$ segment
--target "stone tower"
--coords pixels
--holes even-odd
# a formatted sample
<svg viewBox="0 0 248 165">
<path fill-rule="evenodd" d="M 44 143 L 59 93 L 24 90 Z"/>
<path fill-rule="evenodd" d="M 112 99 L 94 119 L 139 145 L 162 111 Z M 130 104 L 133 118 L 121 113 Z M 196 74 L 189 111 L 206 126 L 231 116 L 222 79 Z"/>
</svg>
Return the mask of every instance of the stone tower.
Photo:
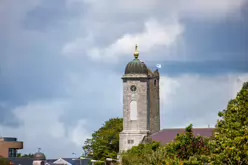
<svg viewBox="0 0 248 165">
<path fill-rule="evenodd" d="M 142 143 L 152 134 L 160 130 L 160 122 L 159 89 L 159 73 L 157 69 L 153 72 L 149 69 L 147 67 L 144 62 L 139 60 L 139 54 L 136 44 L 134 55 L 135 58 L 127 64 L 123 78 L 122 76 L 123 82 L 123 130 L 120 134 L 120 153 L 129 149 Z"/>
</svg>

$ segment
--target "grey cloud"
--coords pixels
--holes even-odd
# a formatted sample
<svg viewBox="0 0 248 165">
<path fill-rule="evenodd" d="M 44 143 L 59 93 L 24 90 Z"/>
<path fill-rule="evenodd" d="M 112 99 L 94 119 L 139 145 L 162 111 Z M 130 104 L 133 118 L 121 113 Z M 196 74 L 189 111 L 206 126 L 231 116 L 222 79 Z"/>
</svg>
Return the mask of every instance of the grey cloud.
<svg viewBox="0 0 248 165">
<path fill-rule="evenodd" d="M 103 122 L 107 120 L 111 117 L 121 116 L 121 100 L 122 88 L 121 75 L 117 74 L 116 73 L 104 68 L 96 66 L 91 66 L 86 74 L 79 73 L 68 77 L 68 89 L 72 90 L 68 95 L 70 99 L 73 106 L 69 110 L 65 112 L 61 118 L 61 121 L 68 123 L 73 123 L 81 118 L 85 118 L 90 123 L 89 128 L 91 130 L 96 130 L 100 126 L 101 126 Z"/>
<path fill-rule="evenodd" d="M 23 27 L 30 30 L 35 30 L 44 31 L 53 29 L 57 29 L 66 25 L 64 23 L 77 14 L 79 13 L 73 11 L 67 10 L 66 5 L 64 0 L 55 0 L 51 1 L 47 0 L 43 0 L 40 5 L 37 6 L 31 10 L 27 12 L 25 18 L 22 22 Z"/>
<path fill-rule="evenodd" d="M 10 125 L 21 124 L 16 120 L 17 123 L 10 123 L 14 116 L 12 110 L 23 105 L 42 100 L 63 99 L 71 105 L 68 107 L 64 108 L 64 113 L 60 116 L 59 120 L 64 124 L 68 132 L 80 119 L 84 119 L 88 122 L 87 130 L 92 131 L 97 129 L 101 126 L 103 122 L 111 117 L 121 117 L 122 113 L 122 83 L 121 79 L 126 63 L 132 59 L 132 51 L 128 58 L 122 58 L 120 63 L 113 65 L 109 65 L 95 62 L 85 58 L 83 50 L 77 53 L 83 56 L 64 56 L 61 52 L 65 44 L 70 41 L 80 38 L 85 38 L 91 33 L 95 39 L 93 44 L 102 47 L 113 43 L 118 38 L 127 33 L 133 34 L 143 30 L 143 24 L 148 18 L 152 17 L 165 22 L 169 21 L 165 14 L 170 12 L 169 10 L 170 6 L 166 6 L 167 10 L 163 12 L 155 9 L 143 9 L 143 11 L 150 10 L 146 14 L 140 13 L 135 14 L 135 10 L 127 15 L 128 11 L 109 15 L 109 13 L 102 14 L 95 11 L 91 13 L 89 4 L 74 5 L 69 7 L 64 5 L 64 1 L 37 1 L 29 6 L 26 2 L 19 11 L 14 13 L 6 12 L 5 25 L 9 25 L 0 29 L 0 113 L 1 111 L 0 121 L 1 125 Z M 196 125 L 206 125 L 215 121 L 216 111 L 221 110 L 226 104 L 226 102 L 229 98 L 228 85 L 216 90 L 216 88 L 227 82 L 220 80 L 217 87 L 213 87 L 218 80 L 212 82 L 190 81 L 191 77 L 187 79 L 182 79 L 174 77 L 176 81 L 180 82 L 183 86 L 176 90 L 177 94 L 170 98 L 175 101 L 168 105 L 163 107 L 164 112 L 162 117 L 163 127 L 178 126 L 183 125 L 191 120 L 201 120 L 204 113 L 206 119 L 202 121 L 196 122 Z M 162 56 L 172 53 L 172 56 L 179 56 L 178 60 L 182 60 L 180 55 L 185 54 L 190 57 L 208 57 L 204 52 L 211 47 L 213 52 L 216 50 L 225 52 L 231 49 L 247 51 L 241 43 L 233 46 L 222 44 L 224 45 L 222 49 L 218 48 L 218 43 L 228 34 L 233 33 L 237 42 L 240 34 L 240 26 L 246 26 L 244 23 L 236 22 L 236 28 L 232 22 L 224 24 L 213 24 L 213 22 L 209 22 L 205 25 L 214 27 L 208 29 L 203 27 L 203 22 L 202 24 L 187 21 L 182 23 L 187 27 L 184 35 L 186 44 L 189 49 L 193 49 L 194 52 L 187 52 L 183 49 L 184 43 L 175 46 L 171 52 L 163 48 L 152 53 Z M 29 146 L 23 151 L 28 152 L 35 152 L 35 147 L 42 147 L 47 154 L 59 156 L 65 149 L 70 148 L 80 150 L 72 143 L 67 141 L 65 145 L 62 139 L 51 139 L 48 134 L 43 134 L 45 138 L 37 143 L 37 138 L 23 138 Z M 179 113 L 178 120 L 186 122 L 175 123 L 175 118 Z M 220 40 L 214 46 L 211 44 L 216 38 Z M 195 90 L 185 90 L 192 87 L 191 83 L 195 84 Z M 213 93 L 207 93 L 209 83 Z M 58 143 L 58 146 L 50 147 L 49 143 Z M 226 30 L 219 27 L 233 26 Z M 70 156 L 71 151 L 66 151 L 65 155 Z M 147 61 L 143 59 L 149 65 L 153 65 L 151 61 Z M 200 27 L 207 35 L 201 34 Z M 83 46 L 87 49 L 87 43 L 82 43 Z M 7 17 L 14 24 L 9 24 Z M 200 39 L 208 37 L 208 41 Z M 200 103 L 192 105 L 195 101 Z M 205 104 L 207 99 L 210 104 Z M 243 36 L 243 42 L 247 41 Z M 184 70 L 183 74 L 189 72 Z M 209 75 L 209 79 L 214 78 Z M 183 83 L 187 80 L 188 84 Z M 223 48 L 227 45 L 229 48 Z M 46 112 L 49 117 L 49 111 Z M 136 9 L 136 5 L 132 8 Z"/>
<path fill-rule="evenodd" d="M 19 125 L 20 123 L 20 122 L 14 115 L 11 110 L 11 106 L 6 103 L 1 103 L 0 101 L 0 114 L 1 112 L 0 119 L 0 125 L 10 127 L 15 127 Z M 0 136 L 4 135 L 3 134 L 2 130 L 0 130 Z"/>
<path fill-rule="evenodd" d="M 163 47 L 150 53 L 160 56 L 162 61 L 173 60 L 189 60 L 193 61 L 198 60 L 221 60 L 225 57 L 225 60 L 242 59 L 240 60 L 246 59 L 247 50 L 245 45 L 246 41 L 245 35 L 247 31 L 245 20 L 246 16 L 245 11 L 247 5 L 245 3 L 239 10 L 238 3 L 233 6 L 237 5 L 237 14 L 241 10 L 244 12 L 238 17 L 232 17 L 225 7 L 233 3 L 233 2 L 226 0 L 222 1 L 227 3 L 221 8 L 220 6 L 216 7 L 223 11 L 214 12 L 216 16 L 220 14 L 220 19 L 213 19 L 212 21 L 208 19 L 204 19 L 205 14 L 210 16 L 208 17 L 215 17 L 211 12 L 211 3 L 202 2 L 195 6 L 203 10 L 203 14 L 199 14 L 195 8 L 195 10 L 187 4 L 181 8 L 175 5 L 175 3 L 163 2 L 168 5 L 162 5 L 161 1 L 157 1 L 148 7 L 142 7 L 136 8 L 134 4 L 123 3 L 107 1 L 116 7 L 111 11 L 109 6 L 106 6 L 101 3 L 95 3 L 92 0 L 89 6 L 90 10 L 83 16 L 77 19 L 82 21 L 81 27 L 93 35 L 93 44 L 100 48 L 108 46 L 113 44 L 125 34 L 129 34 L 131 35 L 141 31 L 144 29 L 144 22 L 151 18 L 155 19 L 162 23 L 169 24 L 173 20 L 178 19 L 181 24 L 185 27 L 185 30 L 175 45 L 169 48 L 167 47 Z M 199 15 L 203 17 L 202 19 L 197 19 L 191 15 L 194 13 Z M 181 11 L 187 11 L 186 14 L 174 14 Z M 78 32 L 79 36 L 76 38 L 85 38 L 85 32 L 82 36 Z M 144 14 L 149 12 L 149 16 Z M 142 3 L 145 5 L 147 1 Z M 236 32 L 241 31 L 240 34 Z M 180 1 L 178 2 L 182 3 L 184 2 Z M 204 5 L 198 5 L 202 3 Z M 90 27 L 86 25 L 92 25 Z M 229 39 L 230 36 L 233 39 Z"/>
<path fill-rule="evenodd" d="M 218 112 L 226 108 L 228 101 L 232 99 L 236 96 L 236 92 L 241 89 L 236 87 L 237 83 L 239 87 L 243 84 L 238 80 L 240 79 L 239 75 L 219 76 L 205 77 L 197 75 L 192 75 L 190 76 L 184 75 L 171 79 L 170 77 L 165 77 L 162 79 L 163 83 L 163 88 L 164 92 L 161 94 L 161 98 L 164 98 L 161 103 L 161 120 L 162 126 L 167 128 L 174 127 L 186 127 L 190 123 L 197 127 L 207 127 L 209 123 L 213 127 L 214 127 L 218 118 Z M 169 90 L 172 92 L 168 95 L 164 96 L 165 90 Z M 245 78 L 243 80 L 247 81 L 248 76 L 244 74 Z M 173 83 L 169 83 L 166 81 L 173 81 Z"/>
<path fill-rule="evenodd" d="M 246 44 L 248 41 L 247 37 L 248 33 L 248 24 L 245 20 L 248 18 L 246 13 L 244 12 L 242 16 L 243 19 L 228 19 L 225 21 L 213 23 L 207 23 L 203 21 L 185 20 L 185 27 L 186 31 L 184 35 L 187 47 L 188 47 L 188 52 L 193 60 L 213 60 L 236 61 L 241 61 L 248 60 L 248 56 L 247 54 L 248 50 Z"/>
</svg>

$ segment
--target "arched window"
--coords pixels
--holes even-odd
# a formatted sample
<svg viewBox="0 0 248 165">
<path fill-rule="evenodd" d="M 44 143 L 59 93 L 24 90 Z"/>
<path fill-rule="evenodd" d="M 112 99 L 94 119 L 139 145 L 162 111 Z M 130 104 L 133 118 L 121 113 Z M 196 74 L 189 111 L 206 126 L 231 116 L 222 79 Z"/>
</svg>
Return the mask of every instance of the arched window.
<svg viewBox="0 0 248 165">
<path fill-rule="evenodd" d="M 137 120 L 137 114 L 138 116 L 137 107 L 137 102 L 135 101 L 131 101 L 130 106 L 130 120 Z"/>
<path fill-rule="evenodd" d="M 154 86 L 158 85 L 157 84 L 157 80 L 155 78 L 154 82 Z"/>
</svg>

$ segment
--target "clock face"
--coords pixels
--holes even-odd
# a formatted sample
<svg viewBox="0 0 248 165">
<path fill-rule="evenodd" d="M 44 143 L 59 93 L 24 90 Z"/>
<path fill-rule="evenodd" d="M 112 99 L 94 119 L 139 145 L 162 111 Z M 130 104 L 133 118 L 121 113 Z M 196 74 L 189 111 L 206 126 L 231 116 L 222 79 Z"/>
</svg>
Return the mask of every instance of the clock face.
<svg viewBox="0 0 248 165">
<path fill-rule="evenodd" d="M 130 90 L 134 92 L 135 90 L 136 92 L 136 88 L 137 89 L 135 85 L 132 85 L 130 88 Z"/>
</svg>

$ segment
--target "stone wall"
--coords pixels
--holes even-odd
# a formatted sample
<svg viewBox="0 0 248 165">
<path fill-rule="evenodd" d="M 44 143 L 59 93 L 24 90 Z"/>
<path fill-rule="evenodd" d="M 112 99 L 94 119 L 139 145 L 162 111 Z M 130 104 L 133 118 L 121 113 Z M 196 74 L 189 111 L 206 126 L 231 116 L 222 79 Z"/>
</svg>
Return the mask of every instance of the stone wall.
<svg viewBox="0 0 248 165">
<path fill-rule="evenodd" d="M 156 70 L 153 74 L 151 71 L 148 78 L 146 75 L 136 75 L 138 74 L 133 75 L 129 74 L 123 76 L 123 130 L 120 134 L 120 145 L 119 143 L 120 152 L 127 150 L 142 143 L 144 139 L 148 138 L 148 135 L 160 131 L 160 112 L 159 89 L 159 74 Z M 137 101 L 137 120 L 130 120 L 130 105 L 131 101 Z M 135 92 L 129 88 L 134 84 L 137 88 Z"/>
<path fill-rule="evenodd" d="M 144 138 L 144 137 L 148 135 L 149 130 L 148 130 L 147 105 L 147 77 L 141 77 L 138 75 L 134 76 L 136 77 L 128 77 L 130 78 L 125 77 L 123 80 L 123 130 L 120 134 L 120 142 L 119 146 L 120 148 L 120 152 L 127 150 L 131 148 L 140 144 Z M 137 120 L 130 120 L 130 102 L 133 101 L 137 101 Z M 135 92 L 131 91 L 130 88 L 134 84 L 137 88 Z"/>
<path fill-rule="evenodd" d="M 160 106 L 159 89 L 159 76 L 157 74 L 153 74 L 149 82 L 150 98 L 150 128 L 151 134 L 152 134 L 156 132 L 160 131 Z"/>
<path fill-rule="evenodd" d="M 123 96 L 123 121 L 124 123 L 123 130 L 145 130 L 149 129 L 147 127 L 147 81 L 133 80 L 132 81 L 128 81 L 123 83 L 123 91 L 124 89 Z M 136 100 L 137 101 L 138 113 L 138 119 L 136 120 L 130 120 L 130 103 L 132 100 Z M 134 85 L 137 87 L 137 91 L 136 92 L 132 92 L 130 89 L 130 88 L 133 84 Z"/>
<path fill-rule="evenodd" d="M 132 148 L 133 146 L 137 146 L 141 143 L 142 143 L 143 140 L 146 136 L 147 138 L 148 131 L 139 132 L 141 131 L 134 132 L 127 131 L 129 132 L 127 132 L 124 131 L 120 133 L 120 143 L 119 141 L 120 152 L 122 152 Z"/>
</svg>

